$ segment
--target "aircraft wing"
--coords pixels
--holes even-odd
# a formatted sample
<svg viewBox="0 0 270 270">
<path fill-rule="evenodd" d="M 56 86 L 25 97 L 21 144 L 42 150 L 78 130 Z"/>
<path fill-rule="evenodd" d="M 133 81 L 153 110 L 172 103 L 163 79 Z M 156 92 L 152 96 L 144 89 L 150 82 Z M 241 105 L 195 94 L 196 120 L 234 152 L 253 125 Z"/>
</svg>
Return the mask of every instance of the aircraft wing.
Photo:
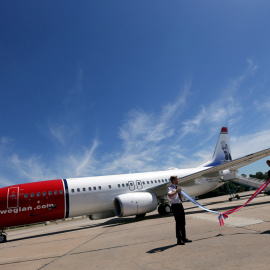
<svg viewBox="0 0 270 270">
<path fill-rule="evenodd" d="M 191 180 L 202 177 L 211 177 L 211 175 L 217 173 L 217 172 L 229 169 L 232 170 L 237 170 L 237 169 L 242 167 L 259 160 L 268 156 L 270 156 L 270 148 L 264 150 L 233 160 L 225 163 L 214 167 L 208 168 L 206 166 L 206 169 L 196 173 L 180 178 L 180 185 Z"/>
</svg>

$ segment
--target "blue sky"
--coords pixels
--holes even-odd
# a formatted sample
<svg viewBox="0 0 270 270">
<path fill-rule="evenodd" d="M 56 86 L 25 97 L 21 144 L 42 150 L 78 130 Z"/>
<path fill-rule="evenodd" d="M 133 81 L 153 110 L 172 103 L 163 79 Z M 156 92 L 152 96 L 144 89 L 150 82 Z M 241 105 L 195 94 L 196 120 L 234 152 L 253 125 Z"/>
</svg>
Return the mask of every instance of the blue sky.
<svg viewBox="0 0 270 270">
<path fill-rule="evenodd" d="M 135 1 L 50 1 L 13 1 L 0 2 L 0 85 L 1 89 L 0 108 L 0 186 L 50 179 L 162 170 L 171 167 L 183 168 L 197 166 L 211 159 L 221 127 L 228 126 L 233 159 L 270 147 L 270 75 L 270 66 L 269 1 Z M 239 171 L 247 174 L 268 170 L 264 159 Z"/>
</svg>

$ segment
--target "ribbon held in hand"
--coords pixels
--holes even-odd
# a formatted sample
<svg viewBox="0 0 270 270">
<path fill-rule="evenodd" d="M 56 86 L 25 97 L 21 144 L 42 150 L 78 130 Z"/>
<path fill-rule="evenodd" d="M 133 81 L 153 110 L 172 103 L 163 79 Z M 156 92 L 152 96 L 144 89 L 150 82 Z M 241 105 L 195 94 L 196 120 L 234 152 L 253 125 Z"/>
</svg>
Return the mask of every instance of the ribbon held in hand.
<svg viewBox="0 0 270 270">
<path fill-rule="evenodd" d="M 261 192 L 265 189 L 270 182 L 270 178 L 253 194 L 246 202 L 246 203 L 241 206 L 238 207 L 227 211 L 221 214 L 221 218 L 220 216 L 219 219 L 223 219 L 223 216 L 225 219 L 228 218 L 228 215 L 238 211 L 248 204 L 251 201 Z M 224 223 L 222 220 L 223 224 L 224 226 Z"/>
<path fill-rule="evenodd" d="M 199 207 L 205 210 L 206 211 L 213 213 L 218 214 L 218 219 L 221 227 L 222 225 L 223 227 L 224 223 L 223 217 L 224 219 L 228 218 L 228 215 L 233 213 L 236 212 L 241 209 L 245 206 L 251 201 L 261 192 L 265 189 L 270 182 L 270 177 L 254 194 L 250 197 L 246 203 L 241 206 L 238 207 L 227 211 L 223 213 L 219 213 L 215 211 L 207 209 L 207 208 L 203 206 L 199 203 L 193 198 L 189 195 L 183 190 L 181 190 L 181 194 L 187 198 L 190 201 Z"/>
<path fill-rule="evenodd" d="M 223 222 L 222 214 L 212 210 L 210 210 L 203 206 L 199 203 L 192 197 L 183 190 L 181 190 L 181 194 L 184 196 L 190 201 L 194 204 L 206 211 L 219 215 L 218 220 L 219 218 L 220 226 L 224 225 L 224 221 Z M 222 222 L 223 224 L 221 224 Z"/>
</svg>

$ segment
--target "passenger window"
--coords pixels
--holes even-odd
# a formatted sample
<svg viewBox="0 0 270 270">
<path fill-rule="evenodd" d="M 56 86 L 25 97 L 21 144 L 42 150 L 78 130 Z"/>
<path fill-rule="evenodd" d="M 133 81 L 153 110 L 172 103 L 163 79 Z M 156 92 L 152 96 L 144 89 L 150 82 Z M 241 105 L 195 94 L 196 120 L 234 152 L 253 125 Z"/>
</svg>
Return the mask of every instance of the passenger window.
<svg viewBox="0 0 270 270">
<path fill-rule="evenodd" d="M 50 191 L 49 190 L 48 195 L 52 195 L 52 191 Z"/>
<path fill-rule="evenodd" d="M 60 190 L 60 194 L 63 194 L 63 190 Z"/>
<path fill-rule="evenodd" d="M 125 187 L 124 183 L 123 185 L 122 183 L 122 187 Z"/>
<path fill-rule="evenodd" d="M 129 186 L 127 182 L 126 184 L 127 188 Z"/>
<path fill-rule="evenodd" d="M 157 180 L 155 180 L 155 183 L 157 183 Z"/>
<path fill-rule="evenodd" d="M 143 185 L 145 185 L 145 182 L 142 182 Z"/>
<path fill-rule="evenodd" d="M 31 197 L 34 197 L 34 193 L 31 193 Z"/>
<path fill-rule="evenodd" d="M 44 195 L 42 196 L 46 196 L 46 192 L 44 190 L 42 194 Z"/>
<path fill-rule="evenodd" d="M 157 181 L 160 183 L 160 180 Z"/>
<path fill-rule="evenodd" d="M 162 181 L 163 182 L 164 182 L 163 178 Z"/>
<path fill-rule="evenodd" d="M 97 187 L 100 189 L 98 190 L 101 190 L 101 186 Z"/>
<path fill-rule="evenodd" d="M 153 184 L 153 181 L 151 181 L 151 184 Z"/>
<path fill-rule="evenodd" d="M 131 181 L 130 186 L 133 186 L 133 183 Z"/>
<path fill-rule="evenodd" d="M 80 188 L 77 188 L 77 192 L 80 192 Z"/>
<path fill-rule="evenodd" d="M 118 185 L 119 189 L 121 186 L 119 183 Z"/>
<path fill-rule="evenodd" d="M 96 190 L 96 187 L 93 187 L 93 190 Z"/>
<path fill-rule="evenodd" d="M 84 193 L 86 190 L 84 187 L 83 189 Z"/>
<path fill-rule="evenodd" d="M 76 191 L 73 189 L 71 189 L 71 192 L 74 193 Z"/>
<path fill-rule="evenodd" d="M 41 193 L 40 195 L 40 192 L 37 192 L 37 197 L 40 197 Z"/>
<path fill-rule="evenodd" d="M 88 190 L 91 191 L 91 187 L 88 187 Z"/>
<path fill-rule="evenodd" d="M 149 184 L 149 181 L 147 181 L 147 184 Z"/>
<path fill-rule="evenodd" d="M 28 198 L 28 194 L 24 194 L 24 198 Z"/>
<path fill-rule="evenodd" d="M 111 189 L 111 185 L 107 186 Z"/>
<path fill-rule="evenodd" d="M 58 191 L 56 189 L 54 192 L 54 195 L 57 195 L 58 193 Z"/>
</svg>

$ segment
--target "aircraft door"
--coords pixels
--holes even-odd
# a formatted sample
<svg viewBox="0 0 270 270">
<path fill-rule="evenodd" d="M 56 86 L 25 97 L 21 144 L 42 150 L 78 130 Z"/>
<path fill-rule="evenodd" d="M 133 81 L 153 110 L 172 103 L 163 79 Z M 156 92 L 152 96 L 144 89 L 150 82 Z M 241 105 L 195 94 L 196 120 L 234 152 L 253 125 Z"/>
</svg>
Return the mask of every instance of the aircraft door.
<svg viewBox="0 0 270 270">
<path fill-rule="evenodd" d="M 12 187 L 8 189 L 7 198 L 7 208 L 15 208 L 19 207 L 19 187 Z"/>
<path fill-rule="evenodd" d="M 128 181 L 129 189 L 132 191 L 136 190 L 135 189 L 135 185 L 133 181 Z"/>
<path fill-rule="evenodd" d="M 136 185 L 138 190 L 142 189 L 143 187 L 141 180 L 136 180 Z"/>
</svg>

